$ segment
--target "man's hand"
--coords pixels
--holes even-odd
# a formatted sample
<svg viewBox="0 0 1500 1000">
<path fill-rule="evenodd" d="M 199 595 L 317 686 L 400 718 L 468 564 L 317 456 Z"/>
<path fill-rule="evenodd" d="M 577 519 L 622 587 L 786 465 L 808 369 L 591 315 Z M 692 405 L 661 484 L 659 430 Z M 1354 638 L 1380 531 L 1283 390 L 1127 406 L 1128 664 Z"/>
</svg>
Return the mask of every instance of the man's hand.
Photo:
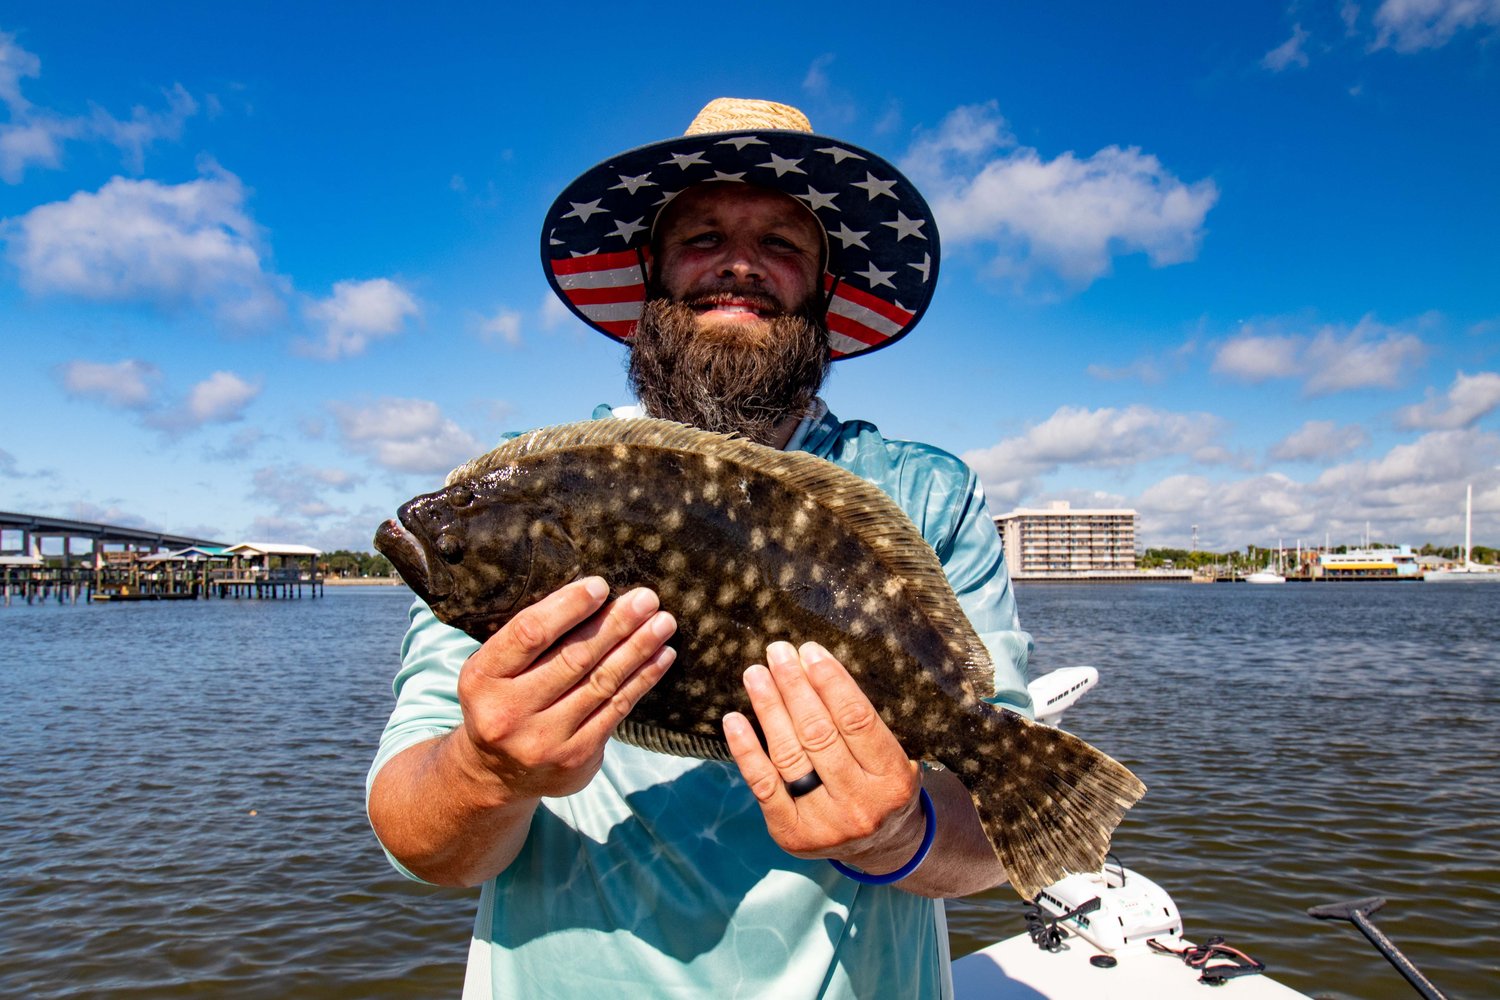
<svg viewBox="0 0 1500 1000">
<path fill-rule="evenodd" d="M 512 800 L 567 795 L 582 789 L 599 769 L 608 738 L 641 697 L 662 677 L 676 653 L 664 644 L 676 630 L 675 619 L 660 609 L 656 593 L 639 587 L 605 607 L 607 583 L 595 576 L 563 588 L 518 614 L 468 659 L 460 675 L 458 685 L 468 762 L 495 777 Z"/>
<path fill-rule="evenodd" d="M 918 765 L 911 761 L 846 669 L 822 647 L 810 642 L 797 649 L 784 642 L 774 642 L 765 651 L 769 666 L 753 665 L 744 675 L 745 686 L 767 742 L 764 750 L 746 717 L 735 712 L 725 717 L 724 726 L 731 753 L 762 808 L 771 837 L 787 852 L 802 858 L 833 858 L 876 873 L 893 871 L 909 860 L 922 840 L 924 820 L 917 796 L 922 783 Z M 785 785 L 815 769 L 823 784 L 805 795 L 793 797 Z"/>
<path fill-rule="evenodd" d="M 440 884 L 470 886 L 499 874 L 521 851 L 540 797 L 568 795 L 584 787 L 598 771 L 610 733 L 671 665 L 676 652 L 664 644 L 677 627 L 651 590 L 637 589 L 606 605 L 608 587 L 595 576 L 570 584 L 520 612 L 467 660 L 457 681 L 464 723 L 447 734 L 406 749 L 385 763 L 374 779 L 368 802 L 370 821 L 385 847 L 418 877 Z"/>
<path fill-rule="evenodd" d="M 917 851 L 926 830 L 918 795 L 924 778 L 846 669 L 822 647 L 810 642 L 797 649 L 781 641 L 766 648 L 769 667 L 757 665 L 746 671 L 744 683 L 766 739 L 765 750 L 746 716 L 732 712 L 724 718 L 725 735 L 737 765 L 763 810 L 769 834 L 785 851 L 802 858 L 832 858 L 874 874 L 891 873 L 906 864 Z M 950 772 L 938 770 L 925 775 L 925 785 L 934 803 L 937 829 L 932 851 L 915 872 L 895 885 L 903 891 L 933 897 L 963 896 L 999 885 L 1006 876 L 982 828 L 967 789 Z M 794 798 L 785 785 L 816 769 L 822 785 Z"/>
</svg>

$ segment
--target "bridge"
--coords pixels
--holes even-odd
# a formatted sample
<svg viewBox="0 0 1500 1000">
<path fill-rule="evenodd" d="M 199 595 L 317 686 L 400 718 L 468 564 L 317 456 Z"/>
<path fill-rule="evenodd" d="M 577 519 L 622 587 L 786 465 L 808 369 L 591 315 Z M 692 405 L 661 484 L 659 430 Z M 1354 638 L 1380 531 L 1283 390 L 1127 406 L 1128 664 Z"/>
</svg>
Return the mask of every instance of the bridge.
<svg viewBox="0 0 1500 1000">
<path fill-rule="evenodd" d="M 118 545 L 133 550 L 154 552 L 164 549 L 176 549 L 197 545 L 223 547 L 228 544 L 195 536 L 171 534 L 157 531 L 39 515 L 0 511 L 0 553 L 32 554 L 34 541 L 39 551 L 43 539 L 62 538 L 62 554 L 65 564 L 73 553 L 71 543 L 74 538 L 91 540 L 90 553 L 96 553 L 105 546 Z M 22 539 L 19 548 L 7 548 L 4 544 L 6 533 L 19 532 Z"/>
</svg>

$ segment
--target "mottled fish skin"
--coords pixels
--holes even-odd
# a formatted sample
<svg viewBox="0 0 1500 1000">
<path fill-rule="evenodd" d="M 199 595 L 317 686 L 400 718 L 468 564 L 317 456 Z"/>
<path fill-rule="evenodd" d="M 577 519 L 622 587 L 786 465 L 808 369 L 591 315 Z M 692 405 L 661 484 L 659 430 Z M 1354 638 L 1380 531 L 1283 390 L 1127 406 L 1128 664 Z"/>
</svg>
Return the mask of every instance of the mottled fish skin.
<svg viewBox="0 0 1500 1000">
<path fill-rule="evenodd" d="M 615 420 L 566 425 L 521 436 L 454 472 L 443 490 L 411 499 L 377 534 L 376 544 L 438 618 L 484 641 L 518 611 L 582 575 L 602 575 L 617 595 L 640 585 L 652 588 L 678 620 L 676 664 L 619 727 L 618 738 L 662 752 L 728 760 L 720 722 L 729 710 L 753 716 L 741 678 L 771 640 L 818 641 L 848 668 L 910 757 L 943 764 L 968 787 L 1013 885 L 1028 898 L 1067 872 L 1098 869 L 1115 825 L 1145 789 L 1128 770 L 1082 741 L 981 701 L 994 687 L 990 658 L 953 595 L 935 555 L 905 513 L 879 489 L 825 460 L 801 453 L 786 453 L 663 421 Z"/>
</svg>

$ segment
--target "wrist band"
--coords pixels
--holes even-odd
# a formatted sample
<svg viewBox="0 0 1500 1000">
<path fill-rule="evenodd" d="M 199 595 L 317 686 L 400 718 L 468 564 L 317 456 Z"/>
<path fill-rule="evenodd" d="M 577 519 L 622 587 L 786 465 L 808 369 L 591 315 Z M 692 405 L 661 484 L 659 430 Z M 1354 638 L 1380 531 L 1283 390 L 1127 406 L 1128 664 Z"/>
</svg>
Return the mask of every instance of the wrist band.
<svg viewBox="0 0 1500 1000">
<path fill-rule="evenodd" d="M 864 884 L 877 885 L 891 884 L 912 874 L 926 858 L 934 842 L 936 830 L 936 820 L 934 806 L 927 791 L 924 787 L 919 790 L 925 821 L 925 831 L 921 843 L 914 856 L 905 865 L 893 872 L 882 875 L 873 875 L 853 869 L 836 860 L 830 859 L 830 864 L 841 874 L 853 880 Z"/>
</svg>

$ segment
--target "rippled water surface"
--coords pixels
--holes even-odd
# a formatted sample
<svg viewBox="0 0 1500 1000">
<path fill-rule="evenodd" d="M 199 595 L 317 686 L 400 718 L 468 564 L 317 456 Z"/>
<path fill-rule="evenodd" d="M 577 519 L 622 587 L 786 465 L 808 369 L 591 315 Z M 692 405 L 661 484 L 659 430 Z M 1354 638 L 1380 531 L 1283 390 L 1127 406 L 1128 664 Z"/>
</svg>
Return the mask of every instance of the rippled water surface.
<svg viewBox="0 0 1500 1000">
<path fill-rule="evenodd" d="M 423 888 L 395 876 L 376 847 L 363 814 L 363 775 L 386 714 L 408 597 L 404 589 L 343 588 L 318 599 L 92 606 L 18 605 L 0 608 L 0 697 L 6 710 L 0 769 L 0 995 L 38 997 L 456 997 L 475 894 Z M 1101 668 L 1102 685 L 1066 718 L 1067 726 L 1129 764 L 1151 787 L 1115 838 L 1116 854 L 1173 892 L 1192 937 L 1219 934 L 1264 962 L 1286 984 L 1327 998 L 1414 996 L 1348 923 L 1322 924 L 1304 916 L 1308 906 L 1377 894 L 1391 902 L 1374 920 L 1451 997 L 1497 996 L 1500 960 L 1500 694 L 1495 690 L 1500 587 L 1288 584 L 1282 587 L 1213 586 L 1023 587 L 1019 593 L 1025 625 L 1037 635 L 1036 671 L 1085 662 Z M 1003 891 L 949 907 L 956 954 L 1021 930 L 1015 898 Z"/>
</svg>

